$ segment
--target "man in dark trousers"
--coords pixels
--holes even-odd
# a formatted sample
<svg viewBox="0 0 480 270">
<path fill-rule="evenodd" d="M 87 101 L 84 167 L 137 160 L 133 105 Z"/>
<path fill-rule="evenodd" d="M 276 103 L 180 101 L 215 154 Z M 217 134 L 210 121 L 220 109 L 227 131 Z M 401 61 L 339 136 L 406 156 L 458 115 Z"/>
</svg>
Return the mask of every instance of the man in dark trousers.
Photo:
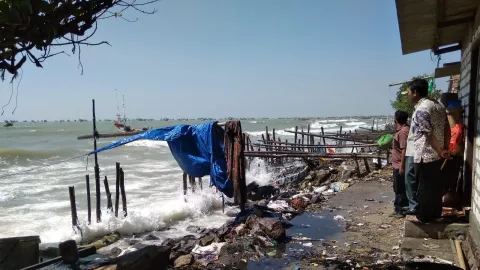
<svg viewBox="0 0 480 270">
<path fill-rule="evenodd" d="M 428 82 L 424 79 L 415 79 L 408 84 L 408 101 L 416 107 L 412 117 L 412 127 L 414 142 L 414 166 L 415 174 L 418 184 L 417 198 L 418 202 L 418 207 L 416 217 L 420 222 L 431 222 L 441 217 L 442 211 L 442 202 L 443 190 L 442 179 L 440 171 L 444 159 L 450 159 L 450 154 L 448 150 L 448 143 L 450 139 L 450 131 L 444 105 L 436 101 L 428 99 Z"/>
<path fill-rule="evenodd" d="M 390 216 L 400 218 L 404 217 L 404 213 L 408 208 L 409 205 L 405 188 L 405 166 L 406 156 L 407 140 L 410 128 L 407 124 L 408 120 L 408 113 L 404 111 L 396 111 L 394 117 L 394 121 L 396 128 L 396 133 L 393 140 L 392 147 L 392 156 L 393 178 L 393 187 L 395 194 L 394 213 Z"/>
</svg>

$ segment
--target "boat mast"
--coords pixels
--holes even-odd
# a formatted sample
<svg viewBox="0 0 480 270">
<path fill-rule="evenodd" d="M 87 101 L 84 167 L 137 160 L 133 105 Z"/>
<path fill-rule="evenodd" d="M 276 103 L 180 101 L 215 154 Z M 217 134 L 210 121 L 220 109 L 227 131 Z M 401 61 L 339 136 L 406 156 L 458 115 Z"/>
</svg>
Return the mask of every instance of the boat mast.
<svg viewBox="0 0 480 270">
<path fill-rule="evenodd" d="M 117 108 L 117 112 L 116 117 L 117 115 L 117 120 L 120 124 L 121 122 L 121 117 L 119 104 L 118 99 L 118 91 L 119 90 L 115 89 L 116 93 Z"/>
<path fill-rule="evenodd" d="M 122 95 L 123 101 L 123 107 L 124 121 L 125 126 L 126 124 L 126 119 L 125 106 L 125 102 L 124 95 Z"/>
</svg>

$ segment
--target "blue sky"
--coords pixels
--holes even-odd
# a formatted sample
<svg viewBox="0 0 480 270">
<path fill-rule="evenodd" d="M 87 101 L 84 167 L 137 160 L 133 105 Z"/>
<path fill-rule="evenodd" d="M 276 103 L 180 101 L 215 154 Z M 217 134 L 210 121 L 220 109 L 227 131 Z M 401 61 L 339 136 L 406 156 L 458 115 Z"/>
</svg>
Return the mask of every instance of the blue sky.
<svg viewBox="0 0 480 270">
<path fill-rule="evenodd" d="M 42 70 L 31 65 L 23 67 L 23 78 L 19 88 L 18 107 L 13 116 L 14 102 L 5 108 L 5 113 L 0 119 L 66 119 L 91 118 L 91 99 L 96 98 L 98 118 L 114 118 L 116 113 L 115 88 L 126 96 L 127 117 L 136 118 L 221 117 L 225 116 L 242 117 L 328 116 L 392 114 L 390 102 L 398 88 L 388 88 L 389 83 L 406 80 L 417 74 L 433 73 L 436 63 L 431 60 L 429 51 L 402 56 L 394 1 L 376 0 L 261 0 L 163 0 L 150 6 L 159 10 L 155 15 L 144 15 L 133 11 L 124 15 L 131 19 L 140 18 L 133 24 L 120 19 L 100 20 L 98 32 L 92 41 L 109 41 L 112 46 L 82 47 L 83 76 L 78 68 L 77 55 L 67 56 L 61 55 L 46 61 Z M 2 106 L 8 101 L 11 86 L 5 81 L 0 86 L 0 102 Z M 459 52 L 443 55 L 442 63 L 460 60 Z M 446 79 L 436 80 L 439 87 L 446 91 Z"/>
</svg>

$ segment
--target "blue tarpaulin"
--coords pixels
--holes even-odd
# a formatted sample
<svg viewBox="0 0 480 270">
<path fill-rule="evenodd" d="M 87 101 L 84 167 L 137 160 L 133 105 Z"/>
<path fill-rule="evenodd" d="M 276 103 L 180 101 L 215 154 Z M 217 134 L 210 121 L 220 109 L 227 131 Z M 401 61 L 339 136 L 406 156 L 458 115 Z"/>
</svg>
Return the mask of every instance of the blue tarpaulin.
<svg viewBox="0 0 480 270">
<path fill-rule="evenodd" d="M 217 134 L 214 123 L 213 122 L 196 125 L 181 125 L 155 129 L 123 139 L 89 153 L 89 155 L 111 149 L 141 139 L 162 141 L 166 141 L 174 158 L 184 172 L 193 177 L 202 177 L 210 174 L 211 183 L 229 198 L 233 198 L 233 183 L 228 179 L 227 172 L 227 166 L 224 152 L 223 135 Z"/>
</svg>

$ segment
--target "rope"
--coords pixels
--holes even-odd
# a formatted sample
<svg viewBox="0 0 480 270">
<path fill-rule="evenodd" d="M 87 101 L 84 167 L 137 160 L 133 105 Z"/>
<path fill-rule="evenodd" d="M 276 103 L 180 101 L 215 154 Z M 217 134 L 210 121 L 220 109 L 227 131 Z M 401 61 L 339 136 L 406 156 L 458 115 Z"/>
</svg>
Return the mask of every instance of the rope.
<svg viewBox="0 0 480 270">
<path fill-rule="evenodd" d="M 59 161 L 54 163 L 48 164 L 41 166 L 40 166 L 26 170 L 21 171 L 19 172 L 8 174 L 6 174 L 0 175 L 0 178 L 4 178 L 8 177 L 22 174 L 44 168 L 49 167 L 56 165 L 74 160 L 80 158 L 87 156 L 89 154 L 84 154 L 79 156 L 78 156 L 64 160 Z"/>
</svg>

